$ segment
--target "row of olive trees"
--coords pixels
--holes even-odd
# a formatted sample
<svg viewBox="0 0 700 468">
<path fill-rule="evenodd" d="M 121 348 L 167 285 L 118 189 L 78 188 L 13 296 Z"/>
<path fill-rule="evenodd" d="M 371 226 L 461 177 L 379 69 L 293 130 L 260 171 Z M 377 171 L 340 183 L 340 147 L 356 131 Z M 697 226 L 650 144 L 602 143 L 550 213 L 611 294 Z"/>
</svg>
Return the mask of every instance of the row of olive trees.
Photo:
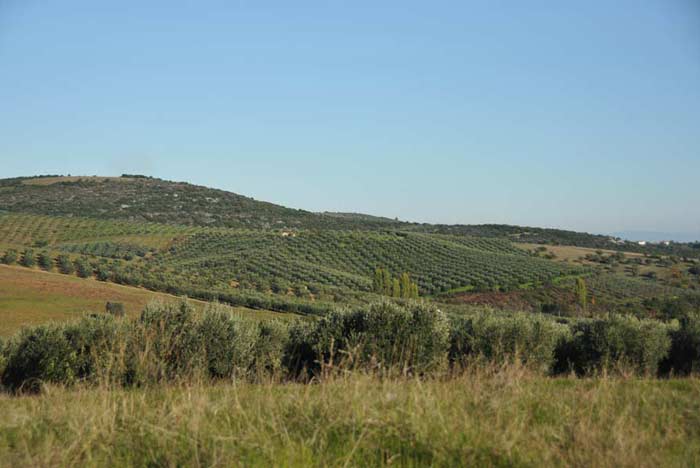
<svg viewBox="0 0 700 468">
<path fill-rule="evenodd" d="M 294 380 L 357 369 L 389 375 L 422 375 L 453 372 L 469 366 L 516 364 L 547 374 L 574 372 L 583 375 L 620 371 L 648 375 L 697 372 L 700 368 L 700 313 L 691 313 L 671 326 L 658 321 L 616 316 L 559 323 L 544 316 L 483 310 L 451 320 L 437 308 L 421 302 L 409 302 L 402 306 L 390 301 L 346 310 L 335 310 L 316 321 L 298 321 L 291 324 L 244 319 L 217 305 L 199 314 L 185 303 L 149 305 L 137 320 L 119 319 L 107 314 L 85 318 L 78 322 L 65 325 L 49 325 L 25 329 L 6 343 L 0 343 L 0 385 L 13 391 L 38 389 L 43 381 L 64 384 L 89 382 L 119 385 L 142 385 L 192 378 L 231 379 L 269 379 Z"/>
<path fill-rule="evenodd" d="M 55 259 L 49 252 L 43 251 L 37 253 L 32 249 L 28 248 L 21 252 L 11 249 L 7 250 L 0 259 L 2 263 L 8 265 L 17 264 L 27 267 L 32 267 L 39 266 L 42 270 L 51 271 L 56 267 L 60 273 L 67 274 L 76 274 L 81 277 L 85 278 L 90 277 L 96 274 L 99 280 L 107 280 L 108 273 L 105 268 L 93 265 L 87 258 L 83 257 L 73 260 L 68 255 L 64 254 L 58 255 Z"/>
</svg>

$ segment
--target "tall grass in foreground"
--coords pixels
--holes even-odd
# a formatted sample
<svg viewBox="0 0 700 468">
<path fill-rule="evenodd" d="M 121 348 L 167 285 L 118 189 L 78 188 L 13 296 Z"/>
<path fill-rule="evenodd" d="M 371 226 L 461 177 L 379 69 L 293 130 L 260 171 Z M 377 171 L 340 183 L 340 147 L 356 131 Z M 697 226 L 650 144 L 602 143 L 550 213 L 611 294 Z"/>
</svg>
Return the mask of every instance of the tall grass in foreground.
<svg viewBox="0 0 700 468">
<path fill-rule="evenodd" d="M 41 395 L 13 397 L 0 394 L 0 461 L 6 466 L 275 466 L 369 466 L 382 465 L 415 466 L 697 466 L 700 462 L 700 381 L 694 378 L 675 380 L 604 378 L 548 378 L 517 365 L 471 367 L 451 379 L 382 378 L 362 372 L 328 377 L 313 384 L 224 382 L 214 385 L 193 381 L 180 385 L 162 385 L 129 390 L 79 385 L 70 389 L 49 384 Z"/>
<path fill-rule="evenodd" d="M 660 366 L 667 372 L 696 370 L 700 357 L 700 320 L 695 315 L 673 324 L 619 317 L 561 323 L 542 316 L 481 311 L 452 321 L 433 306 L 418 302 L 401 305 L 385 302 L 353 309 L 338 310 L 314 322 L 287 324 L 246 320 L 214 307 L 199 314 L 186 304 L 150 304 L 137 320 L 89 317 L 75 323 L 29 328 L 0 345 L 0 407 L 0 465 L 245 466 L 485 465 L 508 466 L 700 466 L 700 381 L 696 376 L 683 379 L 654 379 Z"/>
</svg>

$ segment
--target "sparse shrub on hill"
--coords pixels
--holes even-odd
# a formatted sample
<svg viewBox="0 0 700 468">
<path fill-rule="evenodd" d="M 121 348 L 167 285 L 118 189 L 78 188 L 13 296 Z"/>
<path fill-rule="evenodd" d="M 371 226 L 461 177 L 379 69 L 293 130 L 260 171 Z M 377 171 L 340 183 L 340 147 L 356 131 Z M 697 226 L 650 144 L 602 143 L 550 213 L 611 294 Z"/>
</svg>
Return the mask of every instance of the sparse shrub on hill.
<svg viewBox="0 0 700 468">
<path fill-rule="evenodd" d="M 93 276 L 93 268 L 87 259 L 83 257 L 75 261 L 74 264 L 75 270 L 78 276 L 82 278 L 87 278 Z"/>
<path fill-rule="evenodd" d="M 105 306 L 105 312 L 116 317 L 124 317 L 125 313 L 124 303 L 114 302 L 107 302 Z"/>
<path fill-rule="evenodd" d="M 111 279 L 112 273 L 108 266 L 103 264 L 97 266 L 95 270 L 95 275 L 97 280 L 100 281 L 107 281 Z"/>
<path fill-rule="evenodd" d="M 681 320 L 686 318 L 690 315 L 696 314 L 700 314 L 700 295 L 686 295 L 670 298 L 653 298 L 644 300 L 642 304 L 647 311 L 650 311 L 655 318 L 667 321 L 675 319 Z"/>
<path fill-rule="evenodd" d="M 75 269 L 73 263 L 68 255 L 62 254 L 57 257 L 57 263 L 59 271 L 64 274 L 70 274 L 74 273 Z"/>
<path fill-rule="evenodd" d="M 568 326 L 557 323 L 547 317 L 523 313 L 502 314 L 492 310 L 485 310 L 468 317 L 455 318 L 452 323 L 450 357 L 454 364 L 459 365 L 468 360 L 479 358 L 498 363 L 514 362 L 518 361 L 534 369 L 547 373 L 555 364 L 555 350 L 559 344 L 571 338 Z"/>
<path fill-rule="evenodd" d="M 13 249 L 8 249 L 4 254 L 2 258 L 2 263 L 8 265 L 15 264 L 18 258 L 18 253 L 17 251 Z"/>
<path fill-rule="evenodd" d="M 36 263 L 36 259 L 34 251 L 31 249 L 25 249 L 22 254 L 22 257 L 20 263 L 22 266 L 29 267 L 33 267 Z"/>
<path fill-rule="evenodd" d="M 38 263 L 40 268 L 47 271 L 51 271 L 53 268 L 53 259 L 51 255 L 47 251 L 42 251 L 38 256 Z"/>
</svg>

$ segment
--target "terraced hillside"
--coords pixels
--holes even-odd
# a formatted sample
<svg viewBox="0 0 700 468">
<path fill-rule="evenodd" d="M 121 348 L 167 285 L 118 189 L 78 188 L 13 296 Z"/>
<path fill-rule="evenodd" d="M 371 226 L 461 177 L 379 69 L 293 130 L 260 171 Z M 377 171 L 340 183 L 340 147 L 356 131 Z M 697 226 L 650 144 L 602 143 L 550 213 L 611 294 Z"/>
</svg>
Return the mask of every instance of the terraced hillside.
<svg viewBox="0 0 700 468">
<path fill-rule="evenodd" d="M 610 242 L 606 237 L 548 229 L 496 225 L 452 226 L 418 224 L 353 213 L 317 213 L 295 210 L 215 189 L 137 176 L 109 177 L 71 177 L 49 176 L 0 180 L 0 256 L 5 263 L 16 264 L 209 300 L 215 299 L 249 307 L 307 313 L 324 313 L 333 303 L 364 302 L 377 298 L 372 286 L 375 269 L 382 267 L 395 277 L 407 272 L 422 296 L 434 296 L 442 301 L 451 294 L 481 294 L 487 303 L 499 304 L 513 297 L 537 310 L 574 302 L 575 277 L 586 276 L 590 299 L 601 309 L 624 305 L 631 300 L 641 302 L 644 298 L 676 296 L 685 291 L 674 286 L 682 283 L 686 289 L 697 289 L 697 281 L 691 272 L 672 270 L 681 279 L 624 278 L 637 272 L 645 275 L 647 266 L 622 265 L 618 275 L 610 275 L 611 267 L 554 254 L 563 250 L 550 244 L 565 240 L 580 244 Z M 540 245 L 525 244 L 526 240 L 549 243 L 551 252 Z M 696 265 L 694 258 L 674 265 Z M 651 260 L 640 253 L 630 260 Z M 654 265 L 669 258 L 657 255 Z M 481 299 L 460 297 L 468 302 Z M 692 252 L 693 245 L 682 247 Z"/>
<path fill-rule="evenodd" d="M 54 246 L 89 245 L 94 243 L 107 242 L 118 244 L 131 244 L 143 247 L 163 247 L 177 237 L 198 232 L 203 229 L 197 227 L 172 225 L 118 220 L 101 220 L 82 217 L 65 217 L 22 214 L 0 214 L 0 243 L 5 245 L 24 246 L 37 246 L 50 245 Z"/>
<path fill-rule="evenodd" d="M 21 262 L 25 248 L 34 256 L 49 255 L 53 262 L 48 269 L 61 269 L 59 263 L 66 260 L 86 264 L 91 276 L 123 283 L 188 294 L 191 290 L 233 293 L 247 290 L 311 300 L 319 299 L 336 300 L 370 292 L 373 272 L 379 265 L 395 273 L 407 272 L 418 283 L 421 295 L 429 295 L 456 289 L 509 289 L 548 282 L 554 279 L 581 273 L 583 269 L 534 257 L 503 239 L 431 235 L 406 231 L 306 230 L 282 231 L 178 226 L 153 223 L 20 214 L 0 214 L 0 251 L 15 252 L 15 262 Z"/>
<path fill-rule="evenodd" d="M 371 284 L 371 275 L 378 265 L 395 272 L 409 272 L 418 283 L 422 294 L 434 294 L 456 288 L 470 287 L 477 289 L 512 288 L 531 283 L 541 283 L 563 275 L 574 274 L 579 270 L 546 260 L 533 258 L 504 240 L 491 239 L 439 237 L 416 233 L 400 232 L 303 231 L 293 235 L 249 231 L 198 233 L 174 243 L 168 251 L 157 257 L 157 264 L 192 273 L 205 271 L 219 280 L 244 282 L 245 286 L 258 288 L 271 280 L 287 282 L 292 285 L 313 286 L 333 285 L 355 290 L 369 291 Z"/>
<path fill-rule="evenodd" d="M 105 219 L 125 219 L 177 225 L 265 229 L 396 230 L 460 236 L 503 238 L 511 241 L 553 245 L 568 245 L 661 255 L 675 255 L 700 258 L 700 243 L 681 243 L 640 245 L 605 236 L 557 229 L 493 224 L 479 225 L 436 225 L 405 222 L 357 213 L 315 213 L 303 210 L 292 209 L 229 192 L 182 182 L 175 182 L 135 175 L 125 175 L 121 177 L 108 177 L 46 176 L 0 180 L 0 210 L 6 211 L 57 216 L 75 216 Z"/>
</svg>

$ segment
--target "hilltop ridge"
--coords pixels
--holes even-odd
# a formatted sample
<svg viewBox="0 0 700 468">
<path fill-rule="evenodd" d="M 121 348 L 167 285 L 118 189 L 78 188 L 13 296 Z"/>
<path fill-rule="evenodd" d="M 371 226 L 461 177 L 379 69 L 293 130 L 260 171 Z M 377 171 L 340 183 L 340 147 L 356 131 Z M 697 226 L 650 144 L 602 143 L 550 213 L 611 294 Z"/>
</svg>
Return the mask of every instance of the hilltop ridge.
<svg viewBox="0 0 700 468">
<path fill-rule="evenodd" d="M 53 176 L 25 177 L 0 180 L 0 209 L 7 211 L 57 216 L 79 216 L 103 219 L 124 219 L 172 224 L 196 226 L 263 228 L 349 228 L 360 223 L 368 225 L 366 218 L 360 221 L 289 208 L 231 192 L 182 182 L 176 182 L 138 175 L 125 175 L 121 177 L 81 176 Z M 373 225 L 379 222 L 368 222 Z"/>
<path fill-rule="evenodd" d="M 654 254 L 672 254 L 684 256 L 700 256 L 700 245 L 676 243 L 668 245 L 643 246 L 611 236 L 558 229 L 500 224 L 462 224 L 454 225 L 411 222 L 360 213 L 316 212 L 290 208 L 224 190 L 136 174 L 124 174 L 119 177 L 49 175 L 0 179 L 0 211 L 55 216 L 76 216 L 103 219 L 123 219 L 189 226 L 267 229 L 396 230 L 449 235 L 506 238 L 515 242 L 574 246 L 627 251 Z"/>
</svg>

